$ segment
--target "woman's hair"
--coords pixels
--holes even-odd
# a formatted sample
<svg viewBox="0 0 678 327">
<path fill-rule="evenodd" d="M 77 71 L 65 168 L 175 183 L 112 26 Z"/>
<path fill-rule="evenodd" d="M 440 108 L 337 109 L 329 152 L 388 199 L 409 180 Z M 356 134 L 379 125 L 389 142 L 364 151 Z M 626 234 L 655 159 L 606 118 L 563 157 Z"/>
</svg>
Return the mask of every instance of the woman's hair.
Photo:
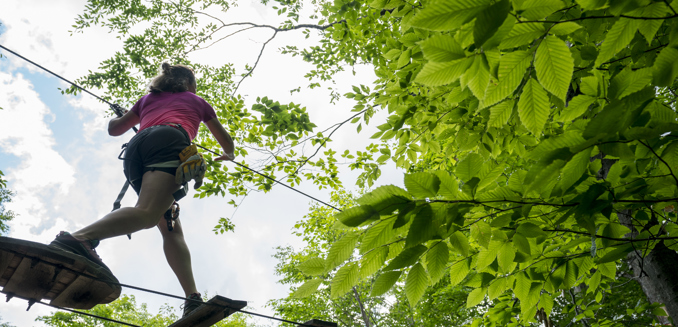
<svg viewBox="0 0 678 327">
<path fill-rule="evenodd" d="M 184 65 L 171 65 L 164 61 L 161 66 L 162 73 L 153 79 L 148 86 L 149 91 L 153 93 L 170 92 L 174 93 L 188 91 L 189 86 L 196 84 L 196 79 L 192 69 L 188 66 Z"/>
</svg>

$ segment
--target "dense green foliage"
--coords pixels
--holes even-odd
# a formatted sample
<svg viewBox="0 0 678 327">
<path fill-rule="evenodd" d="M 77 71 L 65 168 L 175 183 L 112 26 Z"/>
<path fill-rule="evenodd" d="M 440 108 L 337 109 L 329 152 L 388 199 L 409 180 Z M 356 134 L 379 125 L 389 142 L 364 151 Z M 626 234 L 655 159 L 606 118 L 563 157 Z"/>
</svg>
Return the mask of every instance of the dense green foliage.
<svg viewBox="0 0 678 327">
<path fill-rule="evenodd" d="M 278 281 L 284 285 L 290 285 L 292 292 L 288 297 L 270 301 L 268 305 L 279 315 L 285 319 L 297 321 L 307 321 L 311 319 L 320 319 L 336 322 L 343 326 L 458 326 L 468 321 L 478 313 L 476 309 L 466 310 L 466 299 L 467 289 L 460 286 L 452 286 L 447 278 L 436 284 L 428 290 L 424 301 L 416 306 L 410 306 L 402 283 L 394 288 L 382 294 L 373 294 L 371 288 L 374 278 L 365 279 L 356 285 L 346 294 L 333 298 L 331 293 L 334 288 L 329 284 L 337 272 L 329 272 L 321 279 L 308 277 L 321 268 L 313 265 L 317 257 L 327 255 L 330 245 L 343 236 L 344 232 L 331 228 L 337 222 L 332 210 L 322 206 L 315 206 L 303 220 L 298 221 L 293 232 L 304 240 L 305 247 L 297 252 L 291 246 L 279 247 L 275 256 L 279 261 L 275 273 L 282 278 Z M 351 202 L 349 196 L 337 192 L 332 198 L 336 206 L 344 206 Z M 300 284 L 306 285 L 301 287 L 295 286 Z"/>
<path fill-rule="evenodd" d="M 149 327 L 163 327 L 168 326 L 179 319 L 173 307 L 166 305 L 160 308 L 159 313 L 154 314 L 149 313 L 146 303 L 137 304 L 135 297 L 122 294 L 120 298 L 108 304 L 102 305 L 98 305 L 92 309 L 83 311 L 91 314 L 132 324 Z M 39 317 L 35 320 L 41 322 L 50 327 L 108 327 L 119 326 L 119 324 L 91 317 L 69 312 L 61 311 L 57 311 L 51 315 Z M 213 326 L 220 327 L 245 327 L 252 326 L 248 321 L 248 317 L 239 313 L 233 315 L 226 319 L 219 322 Z"/>
<path fill-rule="evenodd" d="M 678 68 L 678 2 L 643 0 L 368 0 L 313 1 L 315 25 L 298 25 L 301 1 L 277 1 L 276 8 L 289 19 L 278 27 L 261 25 L 276 34 L 305 27 L 321 34 L 320 44 L 305 50 L 289 44 L 283 51 L 316 65 L 308 75 L 312 88 L 329 80 L 348 65 L 371 64 L 378 78 L 371 86 L 357 85 L 345 97 L 356 99 L 354 123 L 359 131 L 378 110 L 387 110 L 391 116 L 378 124 L 377 144 L 344 153 L 352 169 L 363 170 L 359 183 L 370 187 L 380 175 L 379 166 L 391 161 L 408 172 L 404 178 L 405 188 L 384 185 L 357 199 L 357 205 L 336 215 L 343 228 L 329 248 L 298 265 L 308 281 L 296 290 L 306 296 L 319 287 L 336 300 L 369 282 L 371 295 L 378 296 L 404 285 L 405 296 L 413 307 L 432 292 L 441 279 L 471 288 L 466 306 L 484 305 L 486 314 L 472 322 L 474 326 L 511 326 L 544 320 L 572 289 L 584 289 L 593 302 L 581 297 L 569 310 L 592 326 L 623 326 L 619 314 L 632 319 L 649 319 L 623 311 L 607 315 L 623 258 L 634 249 L 647 253 L 658 243 L 677 250 L 678 148 L 675 95 Z M 246 148 L 265 150 L 272 155 L 260 168 L 270 174 L 283 172 L 294 185 L 305 178 L 323 186 L 340 188 L 334 150 L 312 158 L 302 157 L 294 148 L 305 141 L 330 147 L 324 134 L 310 134 L 314 127 L 299 104 L 280 104 L 263 96 L 249 111 L 237 94 L 233 66 L 211 67 L 188 61 L 188 54 L 211 43 L 225 23 L 201 13 L 209 7 L 231 10 L 226 1 L 105 1 L 92 1 L 76 25 L 78 32 L 91 24 L 105 25 L 125 39 L 125 48 L 81 81 L 88 87 L 104 87 L 111 98 L 132 103 L 141 93 L 141 85 L 155 73 L 159 61 L 169 58 L 195 66 L 201 75 L 200 94 L 216 106 L 220 118 L 236 135 L 239 156 L 247 156 Z M 246 194 L 246 182 L 266 191 L 272 184 L 251 174 L 214 165 L 200 195 Z M 129 28 L 143 21 L 149 26 L 142 34 L 130 35 Z M 203 133 L 201 144 L 212 147 L 217 144 Z M 211 23 L 198 26 L 199 15 Z M 243 76 L 249 76 L 255 68 L 249 66 Z"/>
<path fill-rule="evenodd" d="M 3 179 L 4 174 L 0 169 L 0 234 L 4 234 L 8 233 L 9 229 L 8 222 L 15 218 L 16 214 L 12 211 L 5 208 L 5 204 L 11 202 L 14 194 L 11 190 L 7 189 L 7 181 Z"/>
</svg>

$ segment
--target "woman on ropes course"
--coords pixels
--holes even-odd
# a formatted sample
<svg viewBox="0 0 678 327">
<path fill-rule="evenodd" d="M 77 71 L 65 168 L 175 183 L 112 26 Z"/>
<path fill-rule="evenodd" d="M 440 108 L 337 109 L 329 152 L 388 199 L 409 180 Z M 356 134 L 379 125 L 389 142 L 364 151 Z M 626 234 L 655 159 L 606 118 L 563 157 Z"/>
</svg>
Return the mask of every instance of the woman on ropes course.
<svg viewBox="0 0 678 327">
<path fill-rule="evenodd" d="M 173 231 L 162 219 L 164 214 L 174 203 L 174 193 L 180 189 L 180 175 L 196 168 L 196 160 L 187 160 L 184 155 L 192 146 L 194 158 L 202 159 L 191 142 L 197 135 L 200 122 L 204 122 L 224 150 L 224 154 L 214 160 L 234 160 L 234 145 L 231 137 L 220 123 L 213 108 L 203 99 L 195 94 L 197 89 L 196 79 L 193 70 L 187 66 L 162 63 L 162 73 L 153 79 L 148 87 L 149 93 L 138 100 L 134 106 L 121 117 L 111 119 L 108 126 L 110 136 L 120 136 L 140 122 L 140 131 L 130 140 L 125 153 L 123 168 L 126 178 L 139 196 L 135 207 L 126 207 L 112 212 L 92 224 L 72 233 L 60 232 L 51 245 L 83 256 L 103 267 L 108 269 L 94 249 L 104 239 L 128 234 L 157 226 L 163 236 L 163 248 L 167 261 L 180 282 L 187 298 L 202 301 L 195 284 L 191 264 L 190 252 L 184 239 L 181 224 L 177 218 Z M 184 316 L 199 306 L 198 302 L 186 301 L 184 305 Z M 196 178 L 196 188 L 201 184 Z M 198 166 L 205 165 L 203 160 Z M 192 166 L 184 168 L 190 162 Z"/>
</svg>

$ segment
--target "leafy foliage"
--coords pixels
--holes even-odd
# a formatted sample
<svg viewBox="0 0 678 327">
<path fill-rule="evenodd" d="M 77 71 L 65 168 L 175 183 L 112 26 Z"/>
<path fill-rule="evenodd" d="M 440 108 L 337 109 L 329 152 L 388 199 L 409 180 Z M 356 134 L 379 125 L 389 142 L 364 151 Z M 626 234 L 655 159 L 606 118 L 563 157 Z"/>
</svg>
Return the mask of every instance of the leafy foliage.
<svg viewBox="0 0 678 327">
<path fill-rule="evenodd" d="M 6 224 L 17 216 L 13 211 L 5 209 L 5 204 L 11 202 L 14 194 L 11 190 L 7 189 L 7 181 L 3 179 L 4 174 L 0 170 L 0 233 L 5 234 L 9 232 L 9 226 Z"/>
<path fill-rule="evenodd" d="M 279 27 L 262 26 L 280 33 L 306 27 L 320 32 L 322 42 L 306 50 L 289 44 L 283 50 L 316 66 L 307 76 L 315 88 L 349 65 L 371 64 L 378 79 L 370 86 L 355 86 L 345 97 L 355 100 L 353 124 L 370 124 L 376 110 L 388 111 L 389 118 L 377 123 L 376 144 L 343 154 L 351 169 L 362 170 L 358 186 L 371 186 L 380 176 L 380 166 L 389 161 L 408 172 L 404 177 L 405 190 L 392 186 L 381 187 L 359 198 L 335 218 L 343 224 L 311 254 L 326 261 L 322 285 L 304 300 L 330 291 L 335 301 L 351 298 L 343 292 L 364 292 L 379 280 L 377 295 L 390 284 L 395 292 L 403 291 L 409 303 L 425 301 L 437 284 L 444 255 L 435 247 L 443 242 L 448 248 L 445 277 L 451 287 L 469 287 L 467 305 L 491 305 L 472 325 L 499 326 L 535 323 L 548 317 L 564 295 L 585 285 L 596 301 L 610 291 L 624 256 L 641 256 L 660 244 L 678 251 L 676 206 L 678 199 L 678 117 L 675 106 L 678 71 L 677 6 L 675 1 L 537 0 L 421 0 L 412 2 L 399 0 L 312 1 L 318 25 L 297 25 L 300 1 L 281 2 L 280 14 L 287 12 L 288 20 Z M 93 73 L 83 79 L 84 85 L 106 87 L 110 96 L 130 101 L 140 94 L 130 91 L 153 73 L 158 61 L 170 57 L 188 63 L 186 53 L 203 44 L 221 25 L 217 22 L 200 31 L 184 28 L 196 22 L 196 11 L 156 1 L 132 11 L 122 11 L 113 4 L 93 2 L 77 24 L 79 30 L 92 23 L 108 26 L 126 38 L 125 52 L 102 64 L 103 73 Z M 313 127 L 298 104 L 283 105 L 263 97 L 248 111 L 239 96 L 220 97 L 237 89 L 232 66 L 210 67 L 192 63 L 207 82 L 198 86 L 202 95 L 219 109 L 219 117 L 235 132 L 238 143 L 272 150 L 274 159 L 262 168 L 266 173 L 285 172 L 290 183 L 299 183 L 303 177 L 325 187 L 340 188 L 334 150 L 325 150 L 324 159 L 301 157 L 292 149 L 306 140 L 328 147 L 325 135 L 310 136 Z M 254 183 L 260 190 L 270 189 L 271 183 L 242 171 L 229 172 L 215 164 L 201 195 L 245 195 L 245 183 Z M 574 318 L 606 326 L 621 326 L 602 310 L 577 313 Z M 129 27 L 144 19 L 151 24 L 144 35 L 128 35 Z M 225 2 L 188 3 L 192 7 L 227 6 Z M 300 175 L 300 169 L 308 164 L 319 172 Z M 207 146 L 217 145 L 203 133 L 200 141 Z M 168 30 L 161 47 L 155 37 Z M 645 252 L 632 251 L 641 242 Z M 583 308 L 577 299 L 572 308 Z M 629 319 L 648 319 L 630 314 Z"/>
</svg>

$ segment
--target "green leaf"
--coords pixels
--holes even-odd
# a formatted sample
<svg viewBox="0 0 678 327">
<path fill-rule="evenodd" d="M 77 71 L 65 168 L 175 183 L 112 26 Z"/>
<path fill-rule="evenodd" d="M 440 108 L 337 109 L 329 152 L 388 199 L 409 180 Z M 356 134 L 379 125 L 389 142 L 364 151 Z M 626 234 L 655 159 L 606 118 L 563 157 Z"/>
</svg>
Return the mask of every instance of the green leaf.
<svg viewBox="0 0 678 327">
<path fill-rule="evenodd" d="M 292 298 L 299 299 L 304 298 L 314 293 L 322 282 L 322 279 L 318 278 L 314 278 L 316 279 L 309 280 L 307 281 L 303 284 L 292 294 Z"/>
<path fill-rule="evenodd" d="M 571 186 L 584 175 L 588 171 L 588 167 L 590 162 L 590 154 L 593 148 L 590 148 L 581 152 L 580 152 L 575 155 L 567 162 L 563 168 L 561 176 L 560 184 L 563 190 L 567 190 Z"/>
<path fill-rule="evenodd" d="M 416 305 L 422 296 L 425 292 L 429 284 L 429 279 L 428 275 L 423 267 L 421 263 L 417 263 L 410 271 L 406 279 L 405 288 L 405 292 L 409 302 L 412 307 Z"/>
<path fill-rule="evenodd" d="M 455 171 L 455 175 L 460 179 L 465 182 L 469 181 L 472 177 L 477 177 L 484 161 L 482 157 L 478 154 L 474 153 L 469 153 L 467 157 L 458 162 Z"/>
<path fill-rule="evenodd" d="M 550 315 L 554 305 L 554 300 L 552 296 L 545 292 L 540 295 L 539 302 L 539 307 L 543 308 L 545 313 L 548 315 Z"/>
<path fill-rule="evenodd" d="M 498 252 L 503 243 L 495 240 L 491 240 L 486 250 L 479 250 L 478 257 L 476 265 L 476 270 L 481 271 L 491 264 L 497 257 Z"/>
<path fill-rule="evenodd" d="M 499 250 L 497 256 L 497 260 L 500 268 L 505 272 L 509 272 L 513 266 L 513 263 L 515 258 L 516 252 L 511 243 L 504 243 Z"/>
<path fill-rule="evenodd" d="M 513 111 L 514 104 L 514 100 L 509 100 L 500 103 L 490 108 L 490 117 L 488 123 L 488 127 L 495 127 L 500 128 L 504 126 L 508 121 Z"/>
<path fill-rule="evenodd" d="M 477 48 L 479 48 L 489 39 L 494 35 L 505 20 L 510 10 L 510 4 L 508 0 L 501 0 L 485 8 L 477 14 L 477 18 L 474 27 L 474 42 Z"/>
<path fill-rule="evenodd" d="M 653 67 L 653 81 L 656 86 L 670 86 L 678 76 L 678 50 L 672 47 L 665 47 L 659 54 L 655 60 Z"/>
<path fill-rule="evenodd" d="M 466 236 L 462 233 L 458 231 L 456 232 L 455 232 L 449 237 L 450 243 L 455 251 L 462 255 L 462 256 L 467 257 L 469 254 L 469 242 Z"/>
<path fill-rule="evenodd" d="M 359 281 L 359 276 L 358 265 L 355 263 L 348 263 L 339 269 L 335 275 L 331 282 L 331 298 L 336 299 L 350 291 Z"/>
<path fill-rule="evenodd" d="M 519 225 L 517 229 L 517 232 L 526 237 L 531 238 L 535 238 L 540 236 L 544 236 L 546 235 L 544 231 L 538 226 L 532 223 L 528 222 L 524 222 Z"/>
<path fill-rule="evenodd" d="M 343 211 L 335 215 L 335 218 L 343 224 L 352 227 L 356 227 L 369 220 L 379 218 L 379 213 L 372 207 L 368 205 L 362 205 L 343 210 Z"/>
<path fill-rule="evenodd" d="M 508 286 L 508 278 L 504 277 L 502 278 L 497 278 L 492 281 L 488 287 L 488 300 L 491 301 L 496 298 L 507 290 Z"/>
<path fill-rule="evenodd" d="M 386 260 L 388 253 L 388 247 L 382 246 L 371 251 L 367 253 L 361 258 L 360 277 L 363 278 L 370 276 L 379 270 L 384 264 Z"/>
<path fill-rule="evenodd" d="M 598 56 L 596 59 L 595 66 L 597 67 L 611 59 L 616 53 L 628 46 L 637 31 L 641 21 L 633 19 L 620 18 L 612 27 L 608 32 L 603 42 Z"/>
<path fill-rule="evenodd" d="M 416 14 L 410 23 L 413 27 L 417 27 L 437 31 L 446 31 L 455 29 L 460 27 L 474 18 L 476 14 L 490 4 L 490 0 L 438 0 L 432 2 Z"/>
<path fill-rule="evenodd" d="M 459 59 L 465 58 L 466 56 L 465 52 L 452 36 L 448 35 L 437 35 L 421 42 L 420 45 L 425 59 L 432 62 L 447 62 Z"/>
<path fill-rule="evenodd" d="M 601 258 L 598 260 L 598 264 L 602 264 L 610 262 L 614 262 L 622 258 L 626 257 L 626 256 L 629 252 L 633 251 L 633 246 L 630 244 L 625 244 L 615 248 L 615 249 L 607 253 Z"/>
<path fill-rule="evenodd" d="M 477 288 L 472 291 L 469 294 L 466 301 L 466 306 L 467 308 L 471 308 L 481 303 L 485 297 L 486 292 L 486 288 Z"/>
<path fill-rule="evenodd" d="M 508 49 L 518 47 L 532 42 L 546 33 L 546 31 L 542 23 L 522 23 L 520 24 L 515 24 L 513 28 L 506 38 L 502 40 L 499 46 L 500 49 Z"/>
<path fill-rule="evenodd" d="M 432 239 L 437 233 L 437 229 L 434 224 L 433 217 L 433 212 L 429 203 L 419 208 L 412 220 L 407 236 L 405 244 L 406 249 L 412 247 Z"/>
<path fill-rule="evenodd" d="M 564 101 L 568 90 L 574 69 L 574 62 L 569 48 L 563 41 L 556 37 L 550 35 L 544 38 L 537 50 L 535 58 L 535 66 L 537 77 L 544 88 L 559 98 Z"/>
<path fill-rule="evenodd" d="M 587 111 L 590 105 L 596 101 L 595 97 L 588 96 L 588 95 L 581 94 L 576 96 L 570 100 L 567 107 L 563 109 L 557 121 L 564 122 L 569 122 L 577 118 Z"/>
<path fill-rule="evenodd" d="M 537 137 L 540 136 L 544 126 L 548 118 L 550 112 L 548 96 L 538 82 L 531 78 L 527 83 L 524 88 L 518 104 L 518 110 L 519 116 L 524 126 Z"/>
<path fill-rule="evenodd" d="M 481 100 L 484 98 L 490 79 L 490 75 L 489 66 L 485 56 L 481 55 L 476 55 L 474 61 L 470 68 L 466 72 L 462 81 L 466 81 L 467 86 L 471 91 L 475 97 Z"/>
<path fill-rule="evenodd" d="M 438 171 L 437 175 L 441 182 L 439 187 L 438 194 L 439 195 L 449 199 L 452 199 L 457 197 L 459 193 L 458 186 L 456 179 L 448 174 L 447 172 L 442 171 Z"/>
<path fill-rule="evenodd" d="M 548 31 L 551 33 L 557 35 L 567 35 L 572 33 L 576 31 L 581 28 L 583 27 L 573 22 L 565 22 L 563 23 L 556 24 Z"/>
<path fill-rule="evenodd" d="M 393 270 L 404 268 L 412 265 L 417 262 L 423 253 L 427 250 L 426 246 L 419 244 L 417 246 L 405 249 L 388 264 L 384 269 L 384 271 Z"/>
<path fill-rule="evenodd" d="M 481 220 L 472 225 L 471 226 L 471 237 L 483 247 L 487 248 L 490 242 L 492 235 L 492 230 L 489 224 Z"/>
<path fill-rule="evenodd" d="M 462 281 L 463 281 L 470 271 L 471 264 L 472 262 L 472 258 L 465 258 L 453 264 L 450 269 L 450 286 L 452 287 L 458 285 Z"/>
<path fill-rule="evenodd" d="M 404 67 L 405 66 L 410 63 L 411 55 L 411 50 L 409 49 L 407 50 L 402 52 L 398 60 L 397 67 L 400 68 Z"/>
<path fill-rule="evenodd" d="M 401 271 L 388 271 L 379 275 L 373 284 L 370 296 L 375 297 L 382 295 L 392 288 L 399 278 L 402 273 Z"/>
<path fill-rule="evenodd" d="M 490 106 L 504 99 L 513 93 L 521 83 L 526 72 L 530 65 L 532 58 L 531 52 L 526 51 L 515 51 L 501 57 L 501 59 L 498 70 L 498 82 L 490 84 L 483 102 L 483 106 Z"/>
<path fill-rule="evenodd" d="M 395 222 L 397 217 L 392 217 L 387 219 L 378 221 L 370 227 L 364 235 L 361 242 L 359 249 L 361 253 L 364 253 L 379 246 L 383 245 L 390 241 L 395 235 L 393 228 Z"/>
<path fill-rule="evenodd" d="M 429 173 L 421 172 L 417 172 L 419 173 L 406 174 L 404 178 L 404 183 L 407 189 L 411 195 L 415 197 L 422 198 L 435 197 L 438 192 L 440 184 L 440 179 L 436 175 Z"/>
<path fill-rule="evenodd" d="M 358 234 L 354 232 L 349 232 L 340 239 L 333 243 L 330 249 L 327 257 L 326 262 L 325 270 L 328 271 L 333 269 L 342 263 L 350 258 L 352 253 L 356 246 L 358 239 Z"/>
<path fill-rule="evenodd" d="M 644 68 L 633 71 L 628 67 L 623 70 L 614 77 L 611 82 L 608 89 L 608 97 L 611 99 L 622 99 L 629 95 L 645 88 L 652 83 L 653 75 L 651 68 Z"/>
<path fill-rule="evenodd" d="M 583 8 L 588 11 L 599 9 L 603 9 L 601 8 L 607 7 L 608 1 L 609 0 L 576 0 L 577 3 Z"/>
<path fill-rule="evenodd" d="M 297 268 L 304 274 L 313 276 L 320 275 L 325 273 L 325 260 L 320 258 L 316 257 L 315 258 L 311 258 L 298 265 Z"/>
<path fill-rule="evenodd" d="M 449 84 L 459 79 L 460 76 L 469 68 L 473 61 L 473 57 L 471 57 L 453 61 L 440 63 L 436 62 L 430 62 L 426 63 L 420 72 L 419 72 L 414 81 L 428 86 L 440 86 Z"/>
<path fill-rule="evenodd" d="M 648 45 L 651 45 L 655 35 L 661 26 L 664 20 L 658 19 L 650 19 L 642 21 L 639 27 L 639 31 L 646 39 Z M 669 11 L 664 2 L 655 2 L 642 9 L 642 12 L 639 13 L 639 17 L 664 17 Z"/>
<path fill-rule="evenodd" d="M 408 203 L 412 202 L 410 194 L 402 188 L 392 185 L 385 185 L 376 188 L 372 191 L 365 194 L 357 200 L 358 204 L 370 206 L 381 215 L 388 215 L 401 208 Z"/>
<path fill-rule="evenodd" d="M 521 7 L 522 10 L 524 10 L 520 15 L 530 20 L 539 20 L 544 18 L 550 15 L 556 11 L 563 8 L 564 6 L 563 2 L 559 0 L 526 0 Z"/>
<path fill-rule="evenodd" d="M 437 243 L 430 249 L 426 256 L 427 267 L 432 280 L 433 284 L 437 283 L 440 279 L 445 273 L 446 268 L 449 258 L 449 251 L 447 243 L 442 241 Z"/>
</svg>

